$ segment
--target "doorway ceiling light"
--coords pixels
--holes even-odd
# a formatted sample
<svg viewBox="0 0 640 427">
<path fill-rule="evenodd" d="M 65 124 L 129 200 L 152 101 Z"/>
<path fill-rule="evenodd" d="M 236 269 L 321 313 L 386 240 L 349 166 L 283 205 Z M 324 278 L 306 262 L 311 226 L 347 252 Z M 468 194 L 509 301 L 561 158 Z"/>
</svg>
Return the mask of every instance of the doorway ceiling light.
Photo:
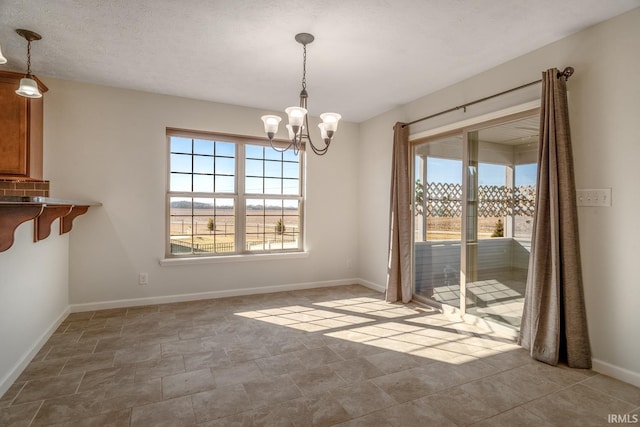
<svg viewBox="0 0 640 427">
<path fill-rule="evenodd" d="M 38 84 L 31 73 L 31 42 L 39 40 L 43 37 L 33 31 L 22 29 L 17 29 L 16 33 L 27 40 L 28 44 L 27 49 L 27 72 L 24 78 L 21 78 L 19 88 L 15 91 L 18 95 L 29 98 L 38 98 L 43 97 L 38 88 Z"/>
<path fill-rule="evenodd" d="M 297 154 L 302 147 L 308 142 L 315 154 L 320 155 L 324 155 L 328 150 L 331 141 L 337 129 L 341 115 L 336 113 L 324 113 L 319 115 L 323 122 L 319 124 L 321 139 L 322 137 L 325 146 L 319 147 L 315 146 L 310 136 L 309 132 L 307 103 L 308 99 L 308 93 L 306 89 L 306 46 L 314 41 L 314 36 L 307 33 L 300 33 L 295 36 L 295 40 L 299 43 L 303 45 L 303 65 L 302 88 L 300 95 L 300 101 L 298 107 L 293 106 L 285 109 L 289 123 L 285 126 L 288 130 L 290 142 L 284 149 L 279 149 L 274 146 L 273 139 L 277 132 L 281 117 L 276 115 L 264 115 L 261 118 L 264 123 L 264 128 L 271 145 L 276 151 L 283 151 L 290 148 Z"/>
</svg>

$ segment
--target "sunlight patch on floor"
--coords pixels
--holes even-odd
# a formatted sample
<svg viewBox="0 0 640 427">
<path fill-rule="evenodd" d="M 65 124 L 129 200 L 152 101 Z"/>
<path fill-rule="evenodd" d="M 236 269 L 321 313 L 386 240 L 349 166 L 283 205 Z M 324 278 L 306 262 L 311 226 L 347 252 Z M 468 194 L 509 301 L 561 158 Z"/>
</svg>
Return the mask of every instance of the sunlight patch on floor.
<svg viewBox="0 0 640 427">
<path fill-rule="evenodd" d="M 310 333 L 320 332 L 326 337 L 335 338 L 355 343 L 359 343 L 423 358 L 455 364 L 460 364 L 499 352 L 496 348 L 505 346 L 504 341 L 496 340 L 490 337 L 487 330 L 475 325 L 462 323 L 460 319 L 433 310 L 412 305 L 391 304 L 378 299 L 366 297 L 357 297 L 311 303 L 322 308 L 297 305 L 259 309 L 234 314 L 239 316 Z"/>
<path fill-rule="evenodd" d="M 331 329 L 346 327 L 353 325 L 376 321 L 374 319 L 337 312 L 299 306 L 288 306 L 283 307 L 237 313 L 235 314 L 243 317 L 260 320 L 269 323 L 286 326 L 299 330 L 310 332 L 316 332 Z"/>
</svg>

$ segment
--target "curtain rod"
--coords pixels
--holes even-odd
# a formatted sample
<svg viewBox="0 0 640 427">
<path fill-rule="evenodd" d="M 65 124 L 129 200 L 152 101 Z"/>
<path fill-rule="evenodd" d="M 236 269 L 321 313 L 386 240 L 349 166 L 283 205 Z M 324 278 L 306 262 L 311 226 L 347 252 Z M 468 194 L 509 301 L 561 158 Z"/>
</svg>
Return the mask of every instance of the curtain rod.
<svg viewBox="0 0 640 427">
<path fill-rule="evenodd" d="M 542 82 L 542 79 L 541 79 L 517 87 L 479 99 L 443 111 L 403 124 L 402 127 L 408 126 L 416 123 L 442 115 L 451 112 L 462 109 L 466 112 L 467 107 L 496 97 L 522 89 Z M 566 81 L 574 72 L 574 67 L 566 67 L 562 72 L 558 72 L 556 77 L 559 78 L 564 77 Z"/>
</svg>

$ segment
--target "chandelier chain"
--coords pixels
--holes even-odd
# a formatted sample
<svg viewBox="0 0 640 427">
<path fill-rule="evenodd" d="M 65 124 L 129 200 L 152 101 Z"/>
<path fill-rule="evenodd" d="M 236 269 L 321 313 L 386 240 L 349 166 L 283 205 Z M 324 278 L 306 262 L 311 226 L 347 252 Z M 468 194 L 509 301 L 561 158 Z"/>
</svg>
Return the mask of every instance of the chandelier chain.
<svg viewBox="0 0 640 427">
<path fill-rule="evenodd" d="M 31 41 L 28 40 L 27 55 L 27 75 L 31 75 Z"/>
<path fill-rule="evenodd" d="M 307 53 L 306 49 L 306 45 L 307 44 L 303 45 L 303 69 L 302 88 L 305 89 L 306 89 L 306 59 Z"/>
</svg>

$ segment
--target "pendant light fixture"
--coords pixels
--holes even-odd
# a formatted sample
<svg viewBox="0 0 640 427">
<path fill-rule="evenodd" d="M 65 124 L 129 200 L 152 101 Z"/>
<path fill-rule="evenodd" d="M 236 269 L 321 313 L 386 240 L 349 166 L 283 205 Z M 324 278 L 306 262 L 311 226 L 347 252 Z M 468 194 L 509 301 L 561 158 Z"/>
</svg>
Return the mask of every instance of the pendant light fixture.
<svg viewBox="0 0 640 427">
<path fill-rule="evenodd" d="M 336 113 L 324 113 L 320 115 L 322 122 L 318 125 L 321 137 L 325 145 L 321 147 L 316 147 L 311 139 L 309 132 L 307 103 L 308 99 L 308 93 L 306 89 L 306 49 L 307 45 L 314 41 L 314 36 L 307 33 L 300 33 L 295 36 L 295 40 L 299 43 L 303 45 L 303 65 L 302 88 L 300 95 L 300 100 L 298 108 L 294 106 L 285 109 L 289 123 L 285 126 L 288 130 L 290 142 L 286 148 L 282 149 L 276 148 L 273 143 L 273 139 L 278 130 L 279 123 L 283 119 L 276 115 L 265 115 L 261 117 L 264 124 L 264 128 L 272 148 L 278 151 L 284 151 L 290 148 L 297 154 L 302 147 L 307 141 L 316 155 L 324 155 L 328 150 L 331 141 L 337 129 L 341 115 Z"/>
<path fill-rule="evenodd" d="M 16 92 L 18 95 L 29 98 L 38 98 L 43 97 L 38 88 L 38 85 L 31 73 L 31 42 L 39 40 L 43 37 L 33 31 L 22 29 L 17 29 L 16 33 L 27 40 L 28 44 L 27 49 L 27 72 L 24 78 L 20 79 L 20 85 Z"/>
<path fill-rule="evenodd" d="M 0 47 L 0 64 L 5 64 L 7 63 L 7 59 L 3 56 L 1 48 L 1 45 Z"/>
</svg>

